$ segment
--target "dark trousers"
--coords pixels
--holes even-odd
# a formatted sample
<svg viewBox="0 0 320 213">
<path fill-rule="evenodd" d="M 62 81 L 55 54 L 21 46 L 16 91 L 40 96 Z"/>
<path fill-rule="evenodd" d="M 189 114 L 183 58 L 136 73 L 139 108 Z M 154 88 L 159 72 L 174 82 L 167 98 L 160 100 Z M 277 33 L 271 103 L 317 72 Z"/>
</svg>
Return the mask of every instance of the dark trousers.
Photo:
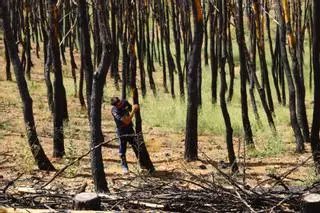
<svg viewBox="0 0 320 213">
<path fill-rule="evenodd" d="M 134 136 L 122 136 L 125 135 L 134 135 L 134 132 L 126 133 L 121 133 L 118 131 L 117 130 L 117 134 L 119 138 L 119 153 L 120 157 L 124 157 L 126 156 L 127 144 L 128 142 L 131 145 L 136 155 L 137 155 L 136 137 Z"/>
</svg>

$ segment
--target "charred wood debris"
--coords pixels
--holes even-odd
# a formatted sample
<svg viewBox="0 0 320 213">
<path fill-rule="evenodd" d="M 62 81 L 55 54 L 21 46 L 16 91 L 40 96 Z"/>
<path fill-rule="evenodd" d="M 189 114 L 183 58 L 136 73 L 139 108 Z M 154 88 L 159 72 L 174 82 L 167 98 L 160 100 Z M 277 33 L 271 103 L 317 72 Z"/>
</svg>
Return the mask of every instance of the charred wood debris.
<svg viewBox="0 0 320 213">
<path fill-rule="evenodd" d="M 149 174 L 138 174 L 131 172 L 131 176 L 126 184 L 119 188 L 111 188 L 112 193 L 106 194 L 97 194 L 101 199 L 101 211 L 145 211 L 196 212 L 297 212 L 302 211 L 303 205 L 303 198 L 306 194 L 315 193 L 320 193 L 320 183 L 316 182 L 310 186 L 291 186 L 287 183 L 293 180 L 288 176 L 311 160 L 311 156 L 293 168 L 279 175 L 269 175 L 267 179 L 260 181 L 256 186 L 249 186 L 246 182 L 244 173 L 231 176 L 209 159 L 206 162 L 212 165 L 216 169 L 212 174 L 203 176 L 194 174 L 186 170 L 187 178 L 176 173 L 168 171 L 165 175 Z M 46 209 L 55 212 L 67 212 L 67 209 L 72 209 L 75 195 L 86 190 L 87 183 L 75 189 L 66 189 L 50 187 L 48 180 L 44 180 L 37 178 L 33 185 L 29 187 L 22 187 L 18 186 L 18 182 L 23 179 L 24 174 L 18 174 L 17 177 L 9 181 L 5 181 L 0 188 L 0 208 L 13 208 Z M 50 183 L 54 181 L 51 178 Z M 53 177 L 57 178 L 58 174 Z M 265 187 L 267 183 L 269 187 Z"/>
</svg>

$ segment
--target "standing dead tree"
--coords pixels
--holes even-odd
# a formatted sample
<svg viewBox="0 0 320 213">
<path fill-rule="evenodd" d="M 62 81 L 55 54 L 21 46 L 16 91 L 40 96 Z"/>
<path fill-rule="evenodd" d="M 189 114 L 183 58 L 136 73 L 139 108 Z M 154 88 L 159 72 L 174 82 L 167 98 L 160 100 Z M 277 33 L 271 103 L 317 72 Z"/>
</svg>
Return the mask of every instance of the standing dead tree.
<svg viewBox="0 0 320 213">
<path fill-rule="evenodd" d="M 280 27 L 279 25 L 280 39 L 280 47 L 281 59 L 284 69 L 286 77 L 288 83 L 289 95 L 289 99 L 290 119 L 292 128 L 295 136 L 296 142 L 296 152 L 300 153 L 304 151 L 305 150 L 303 137 L 297 120 L 296 103 L 296 91 L 292 76 L 292 72 L 290 67 L 289 62 L 287 55 L 286 42 L 286 22 L 288 22 L 289 14 L 287 10 L 288 10 L 288 8 L 287 1 L 284 1 L 284 6 L 279 0 L 277 3 L 277 16 L 279 21 Z M 289 43 L 294 41 L 290 39 L 290 35 L 289 37 Z"/>
<path fill-rule="evenodd" d="M 314 0 L 313 3 L 313 56 L 314 78 L 314 104 L 313 117 L 311 133 L 311 144 L 313 156 L 314 161 L 317 174 L 320 174 L 320 140 L 319 136 L 320 128 L 320 93 L 319 95 L 320 89 L 320 39 L 319 41 L 320 35 L 320 27 L 319 29 L 320 21 L 320 3 L 318 0 Z"/>
<path fill-rule="evenodd" d="M 60 57 L 60 49 L 58 39 L 59 32 L 58 25 L 58 15 L 59 11 L 57 7 L 57 0 L 47 0 L 47 6 L 48 10 L 47 14 L 48 20 L 48 38 L 47 53 L 52 59 L 52 64 L 54 72 L 55 77 L 53 87 L 54 87 L 53 102 L 53 116 L 54 130 L 54 134 L 53 143 L 54 141 L 53 156 L 56 157 L 61 157 L 65 155 L 64 144 L 63 121 L 68 119 L 67 103 L 66 98 L 66 92 L 63 83 L 62 67 Z"/>
<path fill-rule="evenodd" d="M 17 44 L 13 41 L 14 38 L 9 20 L 8 9 L 8 1 L 0 1 L 0 8 L 2 8 L 3 27 L 8 47 L 9 54 L 13 67 L 20 95 L 22 101 L 23 111 L 24 120 L 26 128 L 28 141 L 30 148 L 36 163 L 39 169 L 43 170 L 54 171 L 55 169 L 45 154 L 43 149 L 38 138 L 34 119 L 33 112 L 32 103 L 32 99 L 29 93 L 27 84 L 18 54 L 18 48 Z"/>
<path fill-rule="evenodd" d="M 96 70 L 93 75 L 92 91 L 91 96 L 90 124 L 91 130 L 91 147 L 95 147 L 104 141 L 101 126 L 101 111 L 103 95 L 103 90 L 105 83 L 107 74 L 112 61 L 113 55 L 113 48 L 111 34 L 106 18 L 106 13 L 107 9 L 104 1 L 100 0 L 94 0 L 95 7 L 99 29 L 99 34 L 100 40 L 102 47 L 102 51 L 100 61 L 98 66 Z M 107 192 L 109 191 L 105 175 L 102 156 L 101 147 L 94 150 L 91 155 L 91 164 L 92 174 L 96 192 Z"/>
<path fill-rule="evenodd" d="M 187 112 L 186 124 L 185 143 L 185 147 L 184 158 L 188 161 L 193 161 L 198 159 L 198 80 L 197 73 L 199 70 L 199 65 L 201 54 L 201 50 L 203 39 L 203 17 L 200 0 L 192 0 L 192 6 L 194 17 L 194 24 L 195 28 L 194 33 L 194 39 L 192 45 L 192 50 L 188 59 L 188 89 Z"/>
</svg>

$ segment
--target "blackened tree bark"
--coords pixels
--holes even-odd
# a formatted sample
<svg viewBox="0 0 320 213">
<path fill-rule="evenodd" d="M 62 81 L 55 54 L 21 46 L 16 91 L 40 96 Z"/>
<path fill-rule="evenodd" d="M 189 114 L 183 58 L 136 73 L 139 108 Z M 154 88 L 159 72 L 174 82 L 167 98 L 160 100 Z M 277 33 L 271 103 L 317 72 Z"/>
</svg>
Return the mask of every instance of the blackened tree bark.
<svg viewBox="0 0 320 213">
<path fill-rule="evenodd" d="M 227 99 L 230 103 L 232 100 L 234 88 L 235 70 L 235 66 L 233 54 L 233 47 L 232 40 L 231 25 L 230 21 L 231 19 L 231 5 L 228 5 L 230 8 L 228 8 L 227 17 L 227 38 L 227 59 L 229 67 L 230 81 L 229 87 L 228 90 L 228 97 Z"/>
<path fill-rule="evenodd" d="M 85 109 L 86 106 L 85 103 L 83 92 L 84 75 L 84 71 L 83 66 L 80 65 L 80 69 L 79 70 L 80 74 L 79 81 L 79 88 L 78 93 L 79 99 L 81 106 L 82 109 Z"/>
<path fill-rule="evenodd" d="M 237 11 L 236 32 L 239 49 L 240 63 L 240 81 L 241 87 L 240 91 L 241 95 L 241 104 L 242 116 L 242 120 L 245 136 L 245 140 L 247 144 L 253 144 L 253 137 L 252 133 L 251 126 L 248 114 L 247 95 L 246 87 L 247 77 L 246 77 L 248 72 L 247 69 L 246 62 L 246 58 L 244 49 L 245 45 L 244 44 L 245 40 L 244 33 L 243 16 L 243 12 L 242 5 L 243 5 L 242 0 L 238 0 Z"/>
<path fill-rule="evenodd" d="M 300 128 L 298 124 L 296 112 L 296 94 L 295 87 L 293 81 L 290 67 L 287 55 L 286 44 L 286 34 L 285 21 L 283 16 L 284 12 L 281 3 L 282 5 L 281 1 L 277 1 L 277 13 L 278 19 L 280 26 L 280 45 L 281 59 L 283 64 L 286 77 L 288 85 L 289 93 L 289 101 L 290 117 L 292 129 L 293 129 L 296 141 L 296 152 L 301 153 L 304 151 L 304 142 L 302 134 Z"/>
<path fill-rule="evenodd" d="M 78 69 L 77 65 L 75 61 L 74 54 L 74 40 L 75 34 L 72 30 L 69 35 L 67 41 L 68 41 L 69 49 L 70 62 L 72 78 L 73 78 L 74 88 L 74 97 L 77 97 L 77 83 L 76 70 Z M 69 13 L 69 16 L 67 20 L 66 21 L 66 30 L 70 29 L 70 27 L 74 25 L 74 21 L 76 14 L 71 10 L 73 9 L 70 4 L 72 2 L 66 1 L 65 4 L 65 13 Z"/>
<path fill-rule="evenodd" d="M 261 73 L 262 79 L 262 88 L 264 89 L 267 96 L 268 104 L 270 112 L 274 112 L 274 108 L 271 91 L 269 80 L 267 63 L 265 54 L 264 35 L 264 27 L 263 23 L 259 20 L 263 19 L 263 15 L 261 15 L 260 10 L 262 10 L 263 5 L 259 4 L 258 0 L 254 0 L 253 3 L 254 18 L 256 33 L 256 37 L 260 62 Z"/>
<path fill-rule="evenodd" d="M 137 68 L 136 63 L 137 59 L 135 50 L 136 32 L 136 26 L 134 21 L 135 5 L 136 1 L 132 1 L 129 6 L 129 25 L 130 37 L 129 41 L 130 41 L 129 47 L 130 53 L 130 70 L 131 74 L 130 85 L 131 90 L 133 93 L 133 104 L 139 104 L 139 100 L 138 91 L 136 85 L 136 72 Z M 142 129 L 142 120 L 140 110 L 138 110 L 135 115 L 135 131 L 137 136 L 136 138 L 136 142 L 132 147 L 135 153 L 135 154 L 139 161 L 141 168 L 146 169 L 151 173 L 155 171 L 153 164 L 151 160 L 144 141 Z"/>
<path fill-rule="evenodd" d="M 220 92 L 219 97 L 220 101 L 220 105 L 224 120 L 225 124 L 226 132 L 226 140 L 228 153 L 229 163 L 230 163 L 232 172 L 237 172 L 238 168 L 235 154 L 233 146 L 233 129 L 231 123 L 229 114 L 225 98 L 225 95 L 227 91 L 227 86 L 225 72 L 225 67 L 227 55 L 227 32 L 226 34 L 227 28 L 227 10 L 226 1 L 218 0 L 217 7 L 220 12 L 219 15 L 218 34 L 219 32 L 221 42 L 218 47 L 218 58 L 221 58 L 220 65 Z"/>
<path fill-rule="evenodd" d="M 320 72 L 320 39 L 319 41 L 320 35 L 320 27 L 319 29 L 320 21 L 320 1 L 314 0 L 313 3 L 313 56 L 314 78 L 314 104 L 313 117 L 311 133 L 311 144 L 313 157 L 317 174 L 320 174 L 320 140 L 319 136 L 320 128 Z"/>
<path fill-rule="evenodd" d="M 192 50 L 189 57 L 188 68 L 188 88 L 187 111 L 186 125 L 185 142 L 185 149 L 184 156 L 185 160 L 189 161 L 193 161 L 198 159 L 198 96 L 197 73 L 198 69 L 201 55 L 201 49 L 203 41 L 203 17 L 201 5 L 201 0 L 193 0 L 192 5 L 194 16 L 194 24 L 195 28 L 194 33 L 194 38 L 192 46 Z"/>
<path fill-rule="evenodd" d="M 53 102 L 53 90 L 52 83 L 50 78 L 50 74 L 52 67 L 51 47 L 48 41 L 48 35 L 46 29 L 46 12 L 44 2 L 45 1 L 41 0 L 39 2 L 39 6 L 41 22 L 41 30 L 43 37 L 43 41 L 44 61 L 44 65 L 45 63 L 44 70 L 44 77 L 47 89 L 47 97 L 49 109 L 53 115 L 54 110 L 53 107 L 54 107 Z"/>
<path fill-rule="evenodd" d="M 116 88 L 119 89 L 119 78 L 120 80 L 119 71 L 119 65 L 118 67 L 119 61 L 119 48 L 117 34 L 118 33 L 117 30 L 116 26 L 117 26 L 116 20 L 117 8 L 119 4 L 119 3 L 117 4 L 115 0 L 112 0 L 111 3 L 111 18 L 112 36 L 112 41 L 115 47 L 114 52 L 111 69 L 111 75 L 112 75 L 114 79 L 114 83 Z"/>
<path fill-rule="evenodd" d="M 144 47 L 143 49 L 144 43 L 144 29 L 143 18 L 141 13 L 144 13 L 145 7 L 141 4 L 140 0 L 139 2 L 135 8 L 134 13 L 134 17 L 135 25 L 137 26 L 136 30 L 140 33 L 136 37 L 137 48 L 139 65 L 140 74 L 140 78 L 141 86 L 142 96 L 145 97 L 146 93 L 145 72 L 144 63 Z M 137 10 L 137 9 L 139 9 L 138 13 Z"/>
<path fill-rule="evenodd" d="M 181 64 L 181 47 L 180 43 L 179 22 L 179 12 L 178 3 L 174 4 L 174 2 L 173 0 L 171 1 L 172 19 L 172 25 L 174 38 L 176 51 L 176 63 L 178 72 L 179 80 L 180 97 L 184 100 L 185 93 L 184 88 L 184 78 L 182 69 Z"/>
<path fill-rule="evenodd" d="M 160 18 L 159 22 L 160 30 L 160 35 L 161 53 L 162 58 L 163 76 L 163 82 L 164 92 L 167 93 L 168 93 L 167 78 L 167 74 L 165 57 L 165 17 L 164 19 L 165 15 L 164 7 L 161 0 L 159 2 L 159 12 Z"/>
<path fill-rule="evenodd" d="M 54 106 L 53 120 L 54 126 L 54 136 L 53 140 L 54 144 L 53 149 L 53 157 L 63 157 L 65 153 L 64 146 L 63 120 L 68 118 L 66 98 L 66 94 L 65 89 L 63 83 L 62 69 L 60 57 L 60 51 L 58 39 L 58 17 L 57 12 L 58 14 L 58 9 L 56 5 L 57 1 L 55 0 L 47 0 L 48 8 L 48 14 L 47 12 L 48 20 L 48 32 L 49 38 L 48 40 L 49 44 L 47 48 L 50 48 L 49 51 L 51 50 L 52 64 L 54 71 L 55 77 L 53 87 L 54 85 L 54 96 L 53 94 Z"/>
<path fill-rule="evenodd" d="M 5 48 L 5 52 L 6 66 L 6 78 L 8 81 L 12 81 L 11 71 L 10 68 L 11 70 L 10 63 L 11 63 L 10 60 L 9 52 L 8 48 L 7 39 L 4 37 L 3 39 Z"/>
<path fill-rule="evenodd" d="M 24 45 L 26 57 L 26 65 L 25 69 L 26 75 L 29 80 L 31 79 L 31 68 L 33 65 L 31 58 L 31 53 L 30 28 L 30 11 L 31 9 L 30 0 L 26 0 L 24 3 L 24 9 L 23 7 L 24 13 L 24 35 L 25 33 Z"/>
<path fill-rule="evenodd" d="M 299 47 L 301 32 L 295 32 L 298 36 L 296 37 L 293 32 L 290 16 L 289 9 L 288 0 L 283 0 L 283 8 L 285 19 L 286 28 L 288 39 L 289 49 L 292 61 L 292 73 L 295 85 L 296 93 L 296 103 L 297 105 L 296 110 L 296 114 L 298 122 L 299 127 L 302 129 L 303 137 L 306 142 L 310 141 L 310 135 L 307 117 L 306 113 L 305 98 L 305 90 L 303 80 L 303 71 L 301 66 L 302 58 L 297 55 L 302 51 Z M 301 28 L 297 30 L 302 31 Z M 296 13 L 300 13 L 297 10 Z M 300 22 L 297 19 L 296 22 Z"/>
<path fill-rule="evenodd" d="M 8 9 L 7 4 L 9 2 L 4 1 L 0 1 L 0 8 L 2 8 L 3 25 L 5 36 L 7 40 L 8 50 L 9 54 L 13 67 L 16 79 L 17 84 L 22 102 L 24 119 L 25 124 L 27 133 L 28 142 L 35 161 L 39 169 L 43 170 L 54 171 L 55 169 L 45 154 L 40 143 L 37 135 L 36 128 L 33 115 L 32 100 L 31 96 L 30 96 L 27 84 L 18 54 L 18 48 L 15 43 L 14 38 L 11 27 L 9 21 Z"/>
<path fill-rule="evenodd" d="M 204 24 L 204 48 L 203 46 L 204 50 L 203 49 L 204 53 L 204 64 L 207 66 L 209 63 L 208 46 L 208 34 L 207 25 L 209 16 L 208 15 L 207 10 L 208 12 L 207 7 L 207 2 L 205 1 L 203 1 L 203 8 Z"/>
<path fill-rule="evenodd" d="M 147 6 L 146 11 L 145 17 L 147 21 L 146 22 L 146 34 L 147 52 L 147 70 L 149 81 L 150 87 L 152 90 L 154 95 L 156 95 L 156 87 L 153 76 L 152 72 L 155 70 L 154 65 L 153 53 L 156 51 L 153 52 L 154 48 L 154 22 L 155 22 L 153 18 L 152 22 L 153 26 L 151 43 L 150 42 L 150 37 L 149 22 L 150 6 Z M 150 44 L 151 45 L 151 49 L 150 46 Z"/>
<path fill-rule="evenodd" d="M 126 99 L 127 91 L 129 68 L 129 62 L 128 45 L 127 30 L 128 26 L 127 22 L 127 18 L 126 17 L 125 24 L 125 28 L 122 41 L 122 52 L 123 56 L 122 61 L 122 96 L 121 94 L 122 99 Z"/>
<path fill-rule="evenodd" d="M 211 76 L 212 76 L 211 83 L 211 95 L 212 103 L 216 103 L 217 99 L 217 85 L 218 65 L 218 61 L 216 58 L 215 38 L 216 20 L 215 14 L 214 3 L 213 2 L 209 2 L 209 6 L 210 22 L 210 56 Z"/>
<path fill-rule="evenodd" d="M 99 65 L 93 75 L 92 91 L 91 98 L 90 124 L 91 130 L 91 147 L 94 147 L 98 145 L 103 142 L 101 126 L 101 111 L 103 95 L 103 90 L 105 83 L 106 76 L 112 61 L 113 53 L 113 46 L 111 43 L 111 35 L 109 27 L 106 22 L 105 15 L 106 8 L 102 0 L 95 0 L 95 8 L 97 16 L 97 20 L 99 27 L 99 31 L 102 47 L 102 52 Z M 109 190 L 105 176 L 101 147 L 94 150 L 91 154 L 91 164 L 92 174 L 96 192 L 108 192 Z"/>
<path fill-rule="evenodd" d="M 93 65 L 91 55 L 90 37 L 89 30 L 88 19 L 86 0 L 79 0 L 78 3 L 78 14 L 80 37 L 79 39 L 81 55 L 81 73 L 84 73 L 86 82 L 86 97 L 88 109 L 88 116 L 90 119 L 91 105 L 92 82 L 93 80 Z"/>
<path fill-rule="evenodd" d="M 162 8 L 165 8 L 166 14 L 163 18 L 166 20 L 166 23 L 163 22 L 164 26 L 165 42 L 166 51 L 167 61 L 169 71 L 170 89 L 171 95 L 174 99 L 175 98 L 174 81 L 175 64 L 171 53 L 170 46 L 170 34 L 169 13 L 169 9 L 168 2 L 165 2 L 163 3 L 167 5 L 166 6 Z"/>
</svg>

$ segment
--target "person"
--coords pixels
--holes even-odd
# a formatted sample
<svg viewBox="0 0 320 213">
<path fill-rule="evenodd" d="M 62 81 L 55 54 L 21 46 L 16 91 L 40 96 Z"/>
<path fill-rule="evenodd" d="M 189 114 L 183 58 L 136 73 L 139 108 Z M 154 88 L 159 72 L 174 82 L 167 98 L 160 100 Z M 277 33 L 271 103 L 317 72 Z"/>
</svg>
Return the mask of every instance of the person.
<svg viewBox="0 0 320 213">
<path fill-rule="evenodd" d="M 132 118 L 139 108 L 139 105 L 135 104 L 133 106 L 126 100 L 125 99 L 121 100 L 117 97 L 112 97 L 111 99 L 111 103 L 112 107 L 111 112 L 114 118 L 114 120 L 116 124 L 117 131 L 117 135 L 119 138 L 119 154 L 123 170 L 126 174 L 129 171 L 126 159 L 126 152 L 127 142 L 129 142 L 133 148 L 136 153 L 135 146 L 135 132 L 133 128 Z"/>
</svg>

